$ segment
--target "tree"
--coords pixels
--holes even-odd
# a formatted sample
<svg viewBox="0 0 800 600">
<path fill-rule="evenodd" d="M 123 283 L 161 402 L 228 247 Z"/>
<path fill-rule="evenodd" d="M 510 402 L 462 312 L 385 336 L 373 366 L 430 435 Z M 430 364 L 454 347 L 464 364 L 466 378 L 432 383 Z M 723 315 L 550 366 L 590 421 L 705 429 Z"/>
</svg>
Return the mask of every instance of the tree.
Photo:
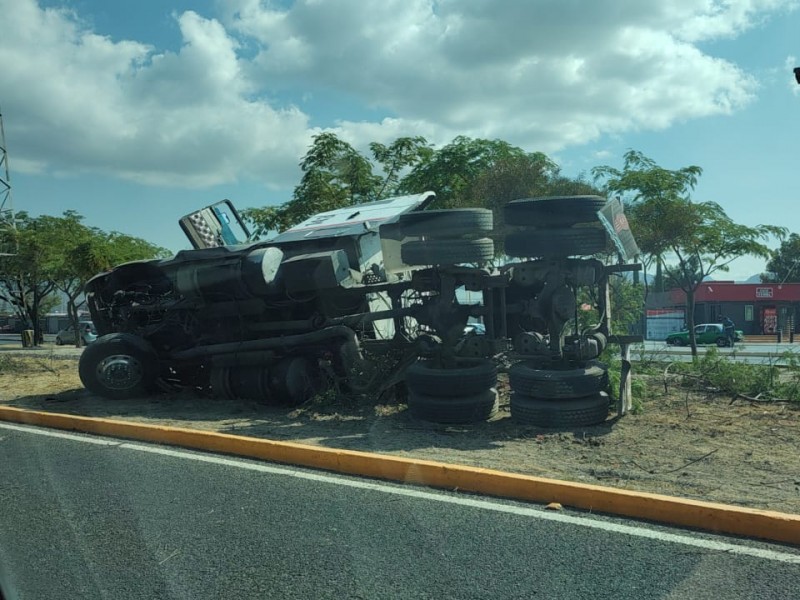
<svg viewBox="0 0 800 600">
<path fill-rule="evenodd" d="M 542 152 L 526 153 L 513 153 L 499 158 L 478 173 L 472 186 L 464 191 L 463 203 L 470 205 L 493 209 L 495 227 L 501 230 L 504 226 L 503 207 L 511 201 L 530 197 L 551 195 L 552 185 L 560 168 Z"/>
<path fill-rule="evenodd" d="M 695 203 L 677 198 L 669 200 L 659 200 L 639 209 L 638 219 L 659 219 L 653 229 L 661 231 L 661 239 L 657 242 L 662 251 L 662 256 L 675 262 L 665 265 L 666 280 L 683 291 L 686 299 L 686 314 L 693 357 L 698 354 L 694 329 L 694 315 L 696 291 L 702 282 L 714 273 L 727 271 L 732 260 L 745 255 L 752 255 L 767 258 L 771 252 L 764 242 L 772 236 L 781 236 L 785 234 L 784 228 L 765 225 L 748 226 L 735 223 L 718 204 L 711 202 Z"/>
<path fill-rule="evenodd" d="M 505 227 L 503 207 L 511 201 L 528 197 L 596 193 L 596 188 L 579 179 L 570 179 L 561 175 L 558 165 L 543 152 L 527 152 L 502 140 L 474 139 L 460 135 L 449 144 L 435 151 L 415 166 L 400 182 L 399 191 L 407 193 L 419 193 L 430 189 L 437 194 L 434 208 L 482 207 L 493 210 L 495 229 L 501 231 Z M 498 243 L 498 251 L 503 250 Z"/>
<path fill-rule="evenodd" d="M 401 181 L 399 187 L 400 192 L 409 193 L 420 193 L 430 189 L 438 195 L 435 204 L 437 208 L 450 208 L 483 205 L 487 200 L 476 195 L 479 181 L 491 170 L 502 163 L 511 166 L 515 161 L 538 160 L 541 154 L 534 159 L 521 149 L 501 140 L 475 139 L 459 135 L 452 142 L 430 154 L 410 171 Z"/>
<path fill-rule="evenodd" d="M 406 169 L 415 165 L 430 155 L 432 151 L 424 137 L 401 137 L 388 146 L 376 142 L 369 145 L 374 160 L 384 173 L 380 176 L 373 172 L 375 164 L 333 133 L 322 133 L 314 137 L 310 148 L 300 164 L 303 175 L 293 194 L 292 200 L 276 207 L 249 208 L 242 211 L 243 217 L 253 225 L 254 235 L 262 236 L 272 231 L 282 231 L 317 213 L 377 200 L 397 193 L 401 173 Z"/>
<path fill-rule="evenodd" d="M 116 232 L 107 233 L 97 228 L 89 227 L 80 222 L 84 218 L 71 210 L 64 214 L 64 230 L 70 229 L 58 242 L 63 249 L 62 259 L 55 269 L 54 278 L 55 287 L 65 294 L 68 314 L 75 334 L 76 345 L 80 345 L 82 339 L 79 333 L 79 311 L 85 305 L 84 288 L 89 279 L 98 273 L 106 271 L 119 264 L 131 261 L 165 257 L 170 254 L 168 250 L 152 244 L 143 239 Z"/>
<path fill-rule="evenodd" d="M 58 257 L 58 252 L 50 239 L 60 234 L 55 218 L 45 216 L 32 218 L 25 212 L 16 213 L 16 228 L 4 227 L 0 229 L 4 246 L 17 248 L 16 254 L 3 258 L 0 274 L 0 298 L 13 306 L 18 317 L 34 330 L 34 343 L 38 344 L 42 338 L 39 315 L 56 304 L 56 300 L 52 296 L 55 286 L 51 276 Z"/>
<path fill-rule="evenodd" d="M 121 262 L 165 256 L 167 251 L 141 239 L 114 232 L 109 234 L 82 224 L 83 217 L 73 211 L 66 211 L 62 217 L 44 215 L 33 219 L 24 213 L 17 213 L 16 233 L 12 228 L 4 228 L 1 235 L 14 237 L 19 249 L 15 256 L 4 258 L 0 272 L 0 298 L 14 306 L 18 315 L 33 327 L 35 343 L 41 343 L 40 316 L 57 304 L 56 291 L 62 291 L 67 299 L 67 311 L 76 334 L 78 333 L 78 312 L 84 301 L 82 294 L 86 282 L 95 274 Z"/>
<path fill-rule="evenodd" d="M 695 188 L 698 178 L 702 173 L 702 168 L 693 165 L 676 170 L 664 169 L 642 153 L 632 149 L 625 152 L 623 170 L 608 166 L 599 166 L 592 169 L 595 182 L 603 181 L 605 193 L 609 195 L 618 194 L 629 207 L 634 207 L 647 204 L 651 205 L 648 213 L 668 213 L 672 200 L 690 200 L 691 191 Z M 662 274 L 664 246 L 662 233 L 664 229 L 652 215 L 639 217 L 636 210 L 631 210 L 629 214 L 632 230 L 643 253 L 642 260 L 646 279 L 647 269 L 654 262 L 656 266 L 655 289 L 664 292 L 664 282 Z M 638 282 L 638 271 L 633 275 Z"/>
<path fill-rule="evenodd" d="M 370 145 L 372 161 L 361 155 L 354 148 L 331 133 L 323 133 L 314 137 L 311 147 L 300 164 L 303 174 L 291 201 L 279 206 L 246 209 L 241 213 L 252 224 L 255 235 L 260 236 L 272 231 L 282 231 L 317 213 L 380 199 L 393 195 L 421 193 L 430 190 L 437 194 L 433 208 L 486 207 L 494 210 L 496 225 L 502 226 L 502 206 L 512 200 L 533 196 L 566 193 L 596 193 L 596 189 L 586 182 L 560 176 L 558 165 L 541 152 L 527 152 L 502 140 L 476 139 L 460 136 L 440 149 L 433 149 L 424 137 L 402 137 L 387 145 L 375 142 Z"/>
<path fill-rule="evenodd" d="M 627 195 L 631 228 L 643 253 L 657 264 L 656 286 L 663 288 L 664 279 L 685 293 L 687 318 L 692 354 L 696 357 L 697 349 L 694 328 L 694 311 L 696 290 L 704 279 L 717 272 L 725 272 L 733 260 L 744 255 L 769 256 L 769 250 L 764 242 L 771 236 L 784 236 L 784 228 L 765 225 L 751 227 L 735 223 L 727 215 L 720 205 L 712 202 L 693 203 L 690 194 L 703 170 L 693 165 L 674 171 L 664 169 L 638 151 L 631 150 L 626 153 L 623 171 L 605 165 L 592 170 L 596 180 L 605 179 L 605 186 L 608 191 Z M 663 266 L 665 277 L 660 276 Z"/>
<path fill-rule="evenodd" d="M 314 136 L 311 147 L 300 163 L 303 174 L 301 181 L 295 189 L 292 200 L 277 207 L 249 208 L 242 211 L 243 217 L 254 225 L 254 235 L 260 236 L 272 231 L 282 231 L 316 213 L 352 205 L 375 199 L 381 182 L 372 172 L 372 164 L 349 144 L 340 139 L 333 133 L 323 133 Z"/>
<path fill-rule="evenodd" d="M 793 232 L 789 237 L 781 242 L 780 247 L 772 252 L 771 257 L 767 264 L 765 273 L 761 274 L 761 278 L 764 283 L 773 283 L 800 282 L 800 236 Z"/>
<path fill-rule="evenodd" d="M 434 151 L 423 136 L 418 136 L 413 137 L 402 137 L 397 139 L 388 146 L 376 142 L 370 143 L 370 149 L 375 160 L 383 169 L 383 181 L 377 194 L 377 199 L 392 196 L 399 192 L 400 175 L 403 170 L 417 165 L 430 159 Z"/>
</svg>

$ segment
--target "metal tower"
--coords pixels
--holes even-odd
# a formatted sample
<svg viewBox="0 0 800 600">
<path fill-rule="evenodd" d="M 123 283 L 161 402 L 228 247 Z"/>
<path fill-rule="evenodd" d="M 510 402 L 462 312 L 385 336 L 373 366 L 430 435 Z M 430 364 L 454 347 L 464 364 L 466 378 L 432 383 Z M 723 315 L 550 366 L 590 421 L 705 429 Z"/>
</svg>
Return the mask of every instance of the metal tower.
<svg viewBox="0 0 800 600">
<path fill-rule="evenodd" d="M 2 112 L 0 109 L 0 229 L 9 227 L 13 230 L 16 230 L 15 215 L 13 208 L 8 156 L 3 124 Z M 0 247 L 0 256 L 14 255 L 16 248 L 6 248 Z"/>
</svg>

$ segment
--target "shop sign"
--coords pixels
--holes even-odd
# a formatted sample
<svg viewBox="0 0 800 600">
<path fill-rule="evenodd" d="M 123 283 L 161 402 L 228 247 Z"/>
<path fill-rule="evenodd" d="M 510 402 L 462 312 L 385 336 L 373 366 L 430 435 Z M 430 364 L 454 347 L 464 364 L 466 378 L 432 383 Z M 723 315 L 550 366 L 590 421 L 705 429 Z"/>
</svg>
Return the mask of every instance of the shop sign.
<svg viewBox="0 0 800 600">
<path fill-rule="evenodd" d="M 769 287 L 756 287 L 756 298 L 773 298 L 773 288 Z"/>
</svg>

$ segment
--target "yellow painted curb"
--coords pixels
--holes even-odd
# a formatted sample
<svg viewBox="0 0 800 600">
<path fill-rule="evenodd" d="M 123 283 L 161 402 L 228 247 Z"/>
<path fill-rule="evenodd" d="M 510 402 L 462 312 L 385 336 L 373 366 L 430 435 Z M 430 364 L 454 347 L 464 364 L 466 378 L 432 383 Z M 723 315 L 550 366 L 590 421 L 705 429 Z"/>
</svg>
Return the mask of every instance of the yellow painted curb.
<svg viewBox="0 0 800 600">
<path fill-rule="evenodd" d="M 542 503 L 558 502 L 564 506 L 716 532 L 800 545 L 800 515 L 737 507 L 728 505 L 556 480 L 479 468 L 345 450 L 341 450 L 204 431 L 4 407 L 0 407 L 0 420 L 137 440 L 266 460 L 347 474 Z"/>
</svg>

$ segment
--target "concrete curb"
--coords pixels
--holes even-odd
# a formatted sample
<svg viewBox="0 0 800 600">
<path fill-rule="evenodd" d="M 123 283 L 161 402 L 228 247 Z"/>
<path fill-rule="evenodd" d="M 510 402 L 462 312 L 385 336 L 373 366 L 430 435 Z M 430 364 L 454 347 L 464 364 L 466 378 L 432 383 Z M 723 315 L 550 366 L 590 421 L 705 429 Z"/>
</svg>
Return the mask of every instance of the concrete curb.
<svg viewBox="0 0 800 600">
<path fill-rule="evenodd" d="M 540 503 L 558 502 L 567 507 L 646 520 L 684 527 L 800 545 L 800 515 L 744 508 L 721 504 L 549 479 L 479 468 L 345 450 L 333 449 L 211 432 L 12 408 L 0 406 L 0 420 L 142 441 L 253 458 L 353 475 Z"/>
</svg>

